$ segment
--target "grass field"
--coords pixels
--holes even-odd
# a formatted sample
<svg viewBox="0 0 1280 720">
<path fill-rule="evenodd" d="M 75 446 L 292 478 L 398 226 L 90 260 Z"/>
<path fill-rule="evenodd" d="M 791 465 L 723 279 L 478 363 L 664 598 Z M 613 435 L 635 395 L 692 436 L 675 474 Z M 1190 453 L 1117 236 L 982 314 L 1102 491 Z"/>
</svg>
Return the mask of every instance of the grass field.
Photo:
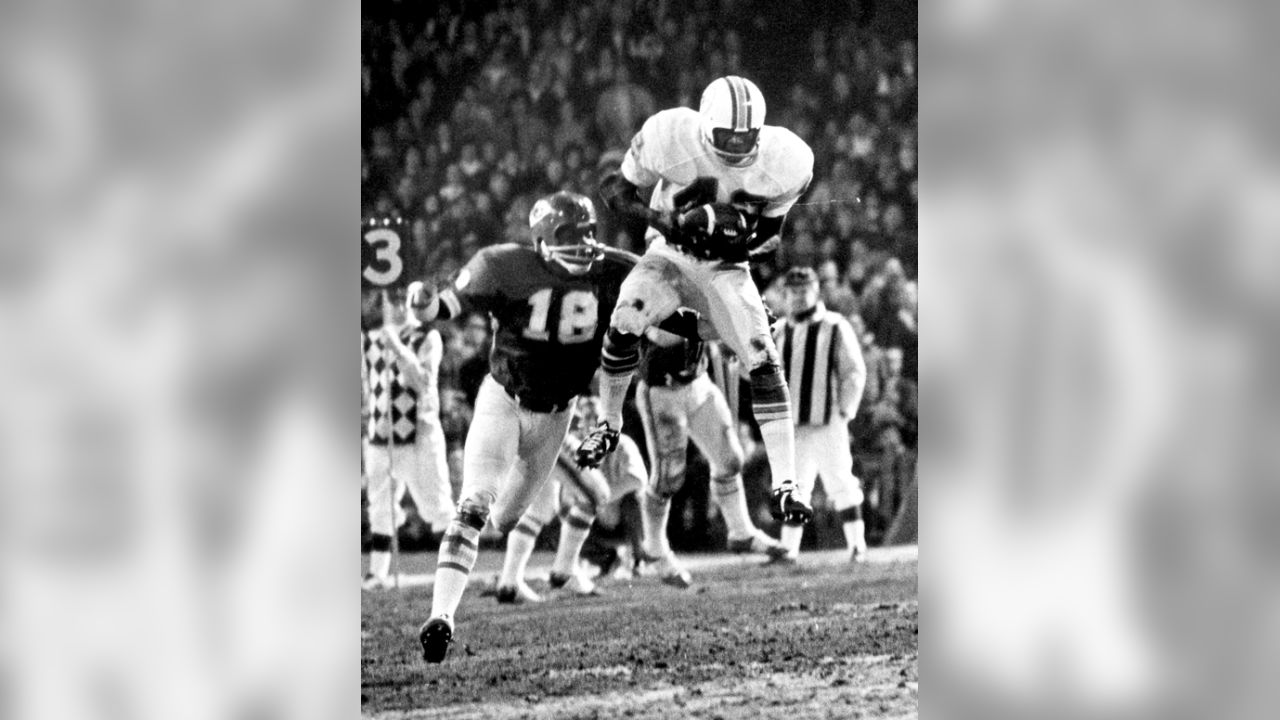
<svg viewBox="0 0 1280 720">
<path fill-rule="evenodd" d="M 362 613 L 362 705 L 364 716 L 382 720 L 500 718 L 787 718 L 917 718 L 918 668 L 917 552 L 911 548 L 873 549 L 867 563 L 850 566 L 841 551 L 807 554 L 798 567 L 760 567 L 757 559 L 718 555 L 687 557 L 697 585 L 686 591 L 668 587 L 651 578 L 601 585 L 608 595 L 586 599 L 552 595 L 542 605 L 500 606 L 471 587 L 459 610 L 453 646 L 443 665 L 430 666 L 421 661 L 416 632 L 430 610 L 429 572 L 434 557 L 406 557 L 403 567 L 410 573 L 401 590 L 364 594 Z M 472 584 L 481 585 L 493 572 L 502 552 L 483 552 Z M 540 553 L 530 565 L 534 581 L 550 562 Z"/>
</svg>

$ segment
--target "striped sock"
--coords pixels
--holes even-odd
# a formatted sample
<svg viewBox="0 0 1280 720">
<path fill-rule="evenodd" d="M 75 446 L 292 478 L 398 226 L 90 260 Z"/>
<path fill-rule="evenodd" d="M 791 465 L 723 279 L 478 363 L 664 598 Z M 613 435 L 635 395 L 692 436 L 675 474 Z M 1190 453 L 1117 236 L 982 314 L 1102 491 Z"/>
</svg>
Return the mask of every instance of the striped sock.
<svg viewBox="0 0 1280 720">
<path fill-rule="evenodd" d="M 794 425 L 792 421 L 790 396 L 781 370 L 776 364 L 768 363 L 751 370 L 750 383 L 752 391 L 752 410 L 759 426 L 772 474 L 772 484 L 776 489 L 782 482 L 795 479 L 794 459 L 795 451 Z"/>
<path fill-rule="evenodd" d="M 514 587 L 522 581 L 537 538 L 543 524 L 525 516 L 519 522 L 515 528 L 508 534 L 503 568 L 498 585 L 504 587 Z"/>
<path fill-rule="evenodd" d="M 591 526 L 594 520 L 594 515 L 583 509 L 572 505 L 561 517 L 561 525 L 559 542 L 552 572 L 569 575 L 575 571 L 580 553 L 590 531 Z"/>
<path fill-rule="evenodd" d="M 615 430 L 620 430 L 622 426 L 622 411 L 633 374 L 639 362 L 639 337 L 610 328 L 604 339 L 601 360 L 602 376 L 600 386 L 600 393 L 604 408 L 603 419 Z"/>
<path fill-rule="evenodd" d="M 713 478 L 711 486 L 712 494 L 726 525 L 729 539 L 739 539 L 751 537 L 754 528 L 750 518 L 745 496 L 742 474 L 736 474 L 725 478 Z"/>
<path fill-rule="evenodd" d="M 472 527 L 455 519 L 446 530 L 440 549 L 435 578 L 432 605 L 432 616 L 448 615 L 453 616 L 465 590 L 469 576 L 477 558 L 480 529 Z"/>
</svg>

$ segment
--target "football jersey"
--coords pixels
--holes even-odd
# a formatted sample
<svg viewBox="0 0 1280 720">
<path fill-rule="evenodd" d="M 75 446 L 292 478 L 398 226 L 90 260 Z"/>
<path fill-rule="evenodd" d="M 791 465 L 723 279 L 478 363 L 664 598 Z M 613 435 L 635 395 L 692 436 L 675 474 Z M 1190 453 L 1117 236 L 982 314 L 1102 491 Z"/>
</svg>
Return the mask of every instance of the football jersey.
<svg viewBox="0 0 1280 720">
<path fill-rule="evenodd" d="M 401 369 L 395 359 L 395 351 L 384 342 L 379 331 L 362 331 L 362 374 L 371 409 L 365 437 L 374 445 L 397 444 L 413 444 L 417 439 L 418 421 L 439 412 L 438 390 L 436 381 L 440 360 L 438 332 L 418 325 L 410 325 L 401 329 L 399 335 L 401 340 L 423 363 L 427 378 L 425 387 L 417 387 Z M 433 343 L 428 340 L 431 334 L 437 335 Z"/>
<path fill-rule="evenodd" d="M 729 165 L 720 159 L 708 145 L 701 133 L 701 115 L 695 110 L 681 107 L 662 111 L 650 117 L 634 137 L 621 167 L 624 178 L 640 187 L 655 186 L 649 207 L 664 212 L 685 210 L 711 202 L 732 203 L 747 216 L 751 226 L 759 216 L 775 218 L 785 215 L 807 188 L 813 173 L 813 153 L 803 140 L 785 128 L 766 125 L 760 128 L 758 153 L 753 161 L 740 166 Z"/>
<path fill-rule="evenodd" d="M 529 245 L 511 243 L 482 248 L 459 273 L 451 289 L 462 310 L 473 309 L 489 313 L 497 322 L 490 355 L 490 373 L 507 391 L 530 401 L 560 405 L 587 391 L 599 365 L 603 341 L 622 282 L 637 260 L 636 256 L 612 248 L 584 274 L 576 276 L 556 270 Z"/>
</svg>

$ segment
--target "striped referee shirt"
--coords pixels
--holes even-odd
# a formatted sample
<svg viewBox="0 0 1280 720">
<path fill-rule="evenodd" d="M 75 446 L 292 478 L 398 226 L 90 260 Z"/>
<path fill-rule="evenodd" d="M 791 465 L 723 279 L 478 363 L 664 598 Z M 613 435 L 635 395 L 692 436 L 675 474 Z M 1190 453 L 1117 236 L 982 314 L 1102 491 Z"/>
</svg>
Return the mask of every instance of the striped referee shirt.
<svg viewBox="0 0 1280 720">
<path fill-rule="evenodd" d="M 848 420 L 855 416 L 863 391 L 866 378 L 866 367 L 852 327 L 843 316 L 827 311 L 820 301 L 811 313 L 778 321 L 773 328 L 773 336 L 783 361 L 783 367 L 791 397 L 793 417 L 797 425 L 826 425 L 841 415 Z"/>
</svg>

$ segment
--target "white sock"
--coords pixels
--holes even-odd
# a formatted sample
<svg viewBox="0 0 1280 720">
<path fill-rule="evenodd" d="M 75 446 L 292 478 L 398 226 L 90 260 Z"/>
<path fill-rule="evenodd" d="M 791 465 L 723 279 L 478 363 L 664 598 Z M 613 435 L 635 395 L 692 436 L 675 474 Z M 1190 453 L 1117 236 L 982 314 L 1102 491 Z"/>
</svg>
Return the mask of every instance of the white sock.
<svg viewBox="0 0 1280 720">
<path fill-rule="evenodd" d="M 842 526 L 848 548 L 852 549 L 859 546 L 865 546 L 865 521 L 861 520 L 845 522 Z"/>
<path fill-rule="evenodd" d="M 783 524 L 780 533 L 780 542 L 787 551 L 790 556 L 796 557 L 799 553 L 804 530 L 804 525 L 799 525 Z"/>
<path fill-rule="evenodd" d="M 751 537 L 755 528 L 750 518 L 746 500 L 742 475 L 738 474 L 727 478 L 713 478 L 711 486 L 712 494 L 726 525 L 729 539 L 741 539 Z"/>
<path fill-rule="evenodd" d="M 432 616 L 448 615 L 450 618 L 454 615 L 465 591 L 469 576 L 478 555 L 478 542 L 480 530 L 461 523 L 455 520 L 449 527 L 444 536 L 440 549 L 435 578 L 432 601 Z"/>
<path fill-rule="evenodd" d="M 588 536 L 594 517 L 586 511 L 575 506 L 569 508 L 562 518 L 561 523 L 559 542 L 553 566 L 553 572 L 564 575 L 570 575 L 575 572 L 580 552 Z"/>
<path fill-rule="evenodd" d="M 522 519 L 518 525 L 508 534 L 503 568 L 498 584 L 502 587 L 514 587 L 523 581 L 526 568 L 534 548 L 541 526 L 535 527 L 533 523 L 526 519 Z"/>
<path fill-rule="evenodd" d="M 374 576 L 380 578 L 385 578 L 390 575 L 391 553 L 386 551 L 372 551 L 370 555 L 369 573 Z"/>
<path fill-rule="evenodd" d="M 767 457 L 772 473 L 772 487 L 776 488 L 786 481 L 795 481 L 796 477 L 794 461 L 795 451 L 795 430 L 790 418 L 774 420 L 767 420 L 759 423 L 761 434 Z"/>
<path fill-rule="evenodd" d="M 623 423 L 623 407 L 625 403 L 626 395 L 631 383 L 633 373 L 629 372 L 624 374 L 615 375 L 607 373 L 601 373 L 600 391 L 603 407 L 603 420 L 607 422 L 612 429 L 620 431 Z"/>
<path fill-rule="evenodd" d="M 670 549 L 667 537 L 667 527 L 671 502 L 670 499 L 645 493 L 641 507 L 645 538 L 644 543 L 645 552 L 650 556 L 661 557 L 669 553 Z"/>
</svg>

